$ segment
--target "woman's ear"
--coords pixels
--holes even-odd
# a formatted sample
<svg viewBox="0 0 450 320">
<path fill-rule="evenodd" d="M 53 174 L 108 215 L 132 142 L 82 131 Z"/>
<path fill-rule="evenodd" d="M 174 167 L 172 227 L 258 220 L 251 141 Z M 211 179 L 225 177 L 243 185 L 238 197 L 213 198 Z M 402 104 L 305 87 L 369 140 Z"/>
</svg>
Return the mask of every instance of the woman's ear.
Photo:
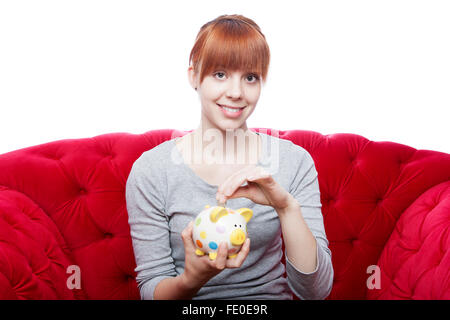
<svg viewBox="0 0 450 320">
<path fill-rule="evenodd" d="M 196 90 L 197 90 L 197 84 L 196 82 L 197 78 L 192 65 L 188 69 L 188 79 L 192 87 Z"/>
</svg>

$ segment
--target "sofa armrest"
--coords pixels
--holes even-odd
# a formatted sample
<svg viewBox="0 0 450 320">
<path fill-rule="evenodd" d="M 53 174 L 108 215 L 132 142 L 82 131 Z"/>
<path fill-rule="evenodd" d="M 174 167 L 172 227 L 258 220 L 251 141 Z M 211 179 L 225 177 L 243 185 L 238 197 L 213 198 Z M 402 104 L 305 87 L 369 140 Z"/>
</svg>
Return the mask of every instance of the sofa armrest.
<svg viewBox="0 0 450 320">
<path fill-rule="evenodd" d="M 367 299 L 450 299 L 450 271 L 449 267 L 450 261 L 450 180 L 435 186 L 424 193 L 406 210 L 399 219 L 381 255 L 377 265 L 380 271 L 380 287 L 367 290 Z"/>
<path fill-rule="evenodd" d="M 56 226 L 40 207 L 23 193 L 0 186 L 0 299 L 76 299 L 80 293 L 69 289 L 66 283 L 69 276 L 67 269 L 71 264 L 64 240 Z"/>
</svg>

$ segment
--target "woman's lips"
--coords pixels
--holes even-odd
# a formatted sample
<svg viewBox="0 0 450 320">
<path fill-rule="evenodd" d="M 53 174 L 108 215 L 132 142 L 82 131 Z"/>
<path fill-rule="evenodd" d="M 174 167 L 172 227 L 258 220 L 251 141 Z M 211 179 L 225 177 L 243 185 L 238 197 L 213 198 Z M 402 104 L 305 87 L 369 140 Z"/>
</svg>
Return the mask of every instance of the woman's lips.
<svg viewBox="0 0 450 320">
<path fill-rule="evenodd" d="M 232 107 L 228 107 L 224 105 L 217 104 L 225 115 L 226 116 L 229 118 L 238 118 L 242 113 L 245 108 L 246 107 L 238 108 Z M 230 109 L 235 110 L 239 110 L 237 111 L 231 111 Z"/>
</svg>

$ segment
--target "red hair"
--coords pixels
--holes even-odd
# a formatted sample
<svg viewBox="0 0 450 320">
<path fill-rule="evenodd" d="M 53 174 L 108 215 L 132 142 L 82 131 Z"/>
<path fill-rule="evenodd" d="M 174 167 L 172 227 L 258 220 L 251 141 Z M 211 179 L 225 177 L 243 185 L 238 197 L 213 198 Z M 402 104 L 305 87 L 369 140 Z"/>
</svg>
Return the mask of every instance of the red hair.
<svg viewBox="0 0 450 320">
<path fill-rule="evenodd" d="M 221 15 L 215 19 L 204 24 L 201 28 L 198 34 L 194 45 L 190 53 L 189 62 L 193 67 L 196 74 L 200 73 L 200 84 L 205 76 L 218 69 L 239 70 L 254 74 L 265 82 L 267 78 L 268 69 L 270 60 L 270 51 L 264 35 L 257 24 L 252 20 L 241 15 Z"/>
</svg>

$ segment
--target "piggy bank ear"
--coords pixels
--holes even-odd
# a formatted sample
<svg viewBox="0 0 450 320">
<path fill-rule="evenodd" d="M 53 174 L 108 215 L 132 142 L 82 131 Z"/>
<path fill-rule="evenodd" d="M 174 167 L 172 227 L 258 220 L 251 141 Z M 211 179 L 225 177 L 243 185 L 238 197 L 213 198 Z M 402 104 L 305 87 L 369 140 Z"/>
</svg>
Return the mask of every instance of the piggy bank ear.
<svg viewBox="0 0 450 320">
<path fill-rule="evenodd" d="M 252 217 L 253 213 L 251 209 L 245 208 L 241 208 L 237 210 L 237 213 L 241 215 L 245 218 L 246 222 L 248 222 Z"/>
<path fill-rule="evenodd" d="M 210 216 L 210 220 L 214 223 L 215 223 L 222 217 L 228 214 L 228 211 L 223 207 L 217 207 L 211 211 Z"/>
</svg>

